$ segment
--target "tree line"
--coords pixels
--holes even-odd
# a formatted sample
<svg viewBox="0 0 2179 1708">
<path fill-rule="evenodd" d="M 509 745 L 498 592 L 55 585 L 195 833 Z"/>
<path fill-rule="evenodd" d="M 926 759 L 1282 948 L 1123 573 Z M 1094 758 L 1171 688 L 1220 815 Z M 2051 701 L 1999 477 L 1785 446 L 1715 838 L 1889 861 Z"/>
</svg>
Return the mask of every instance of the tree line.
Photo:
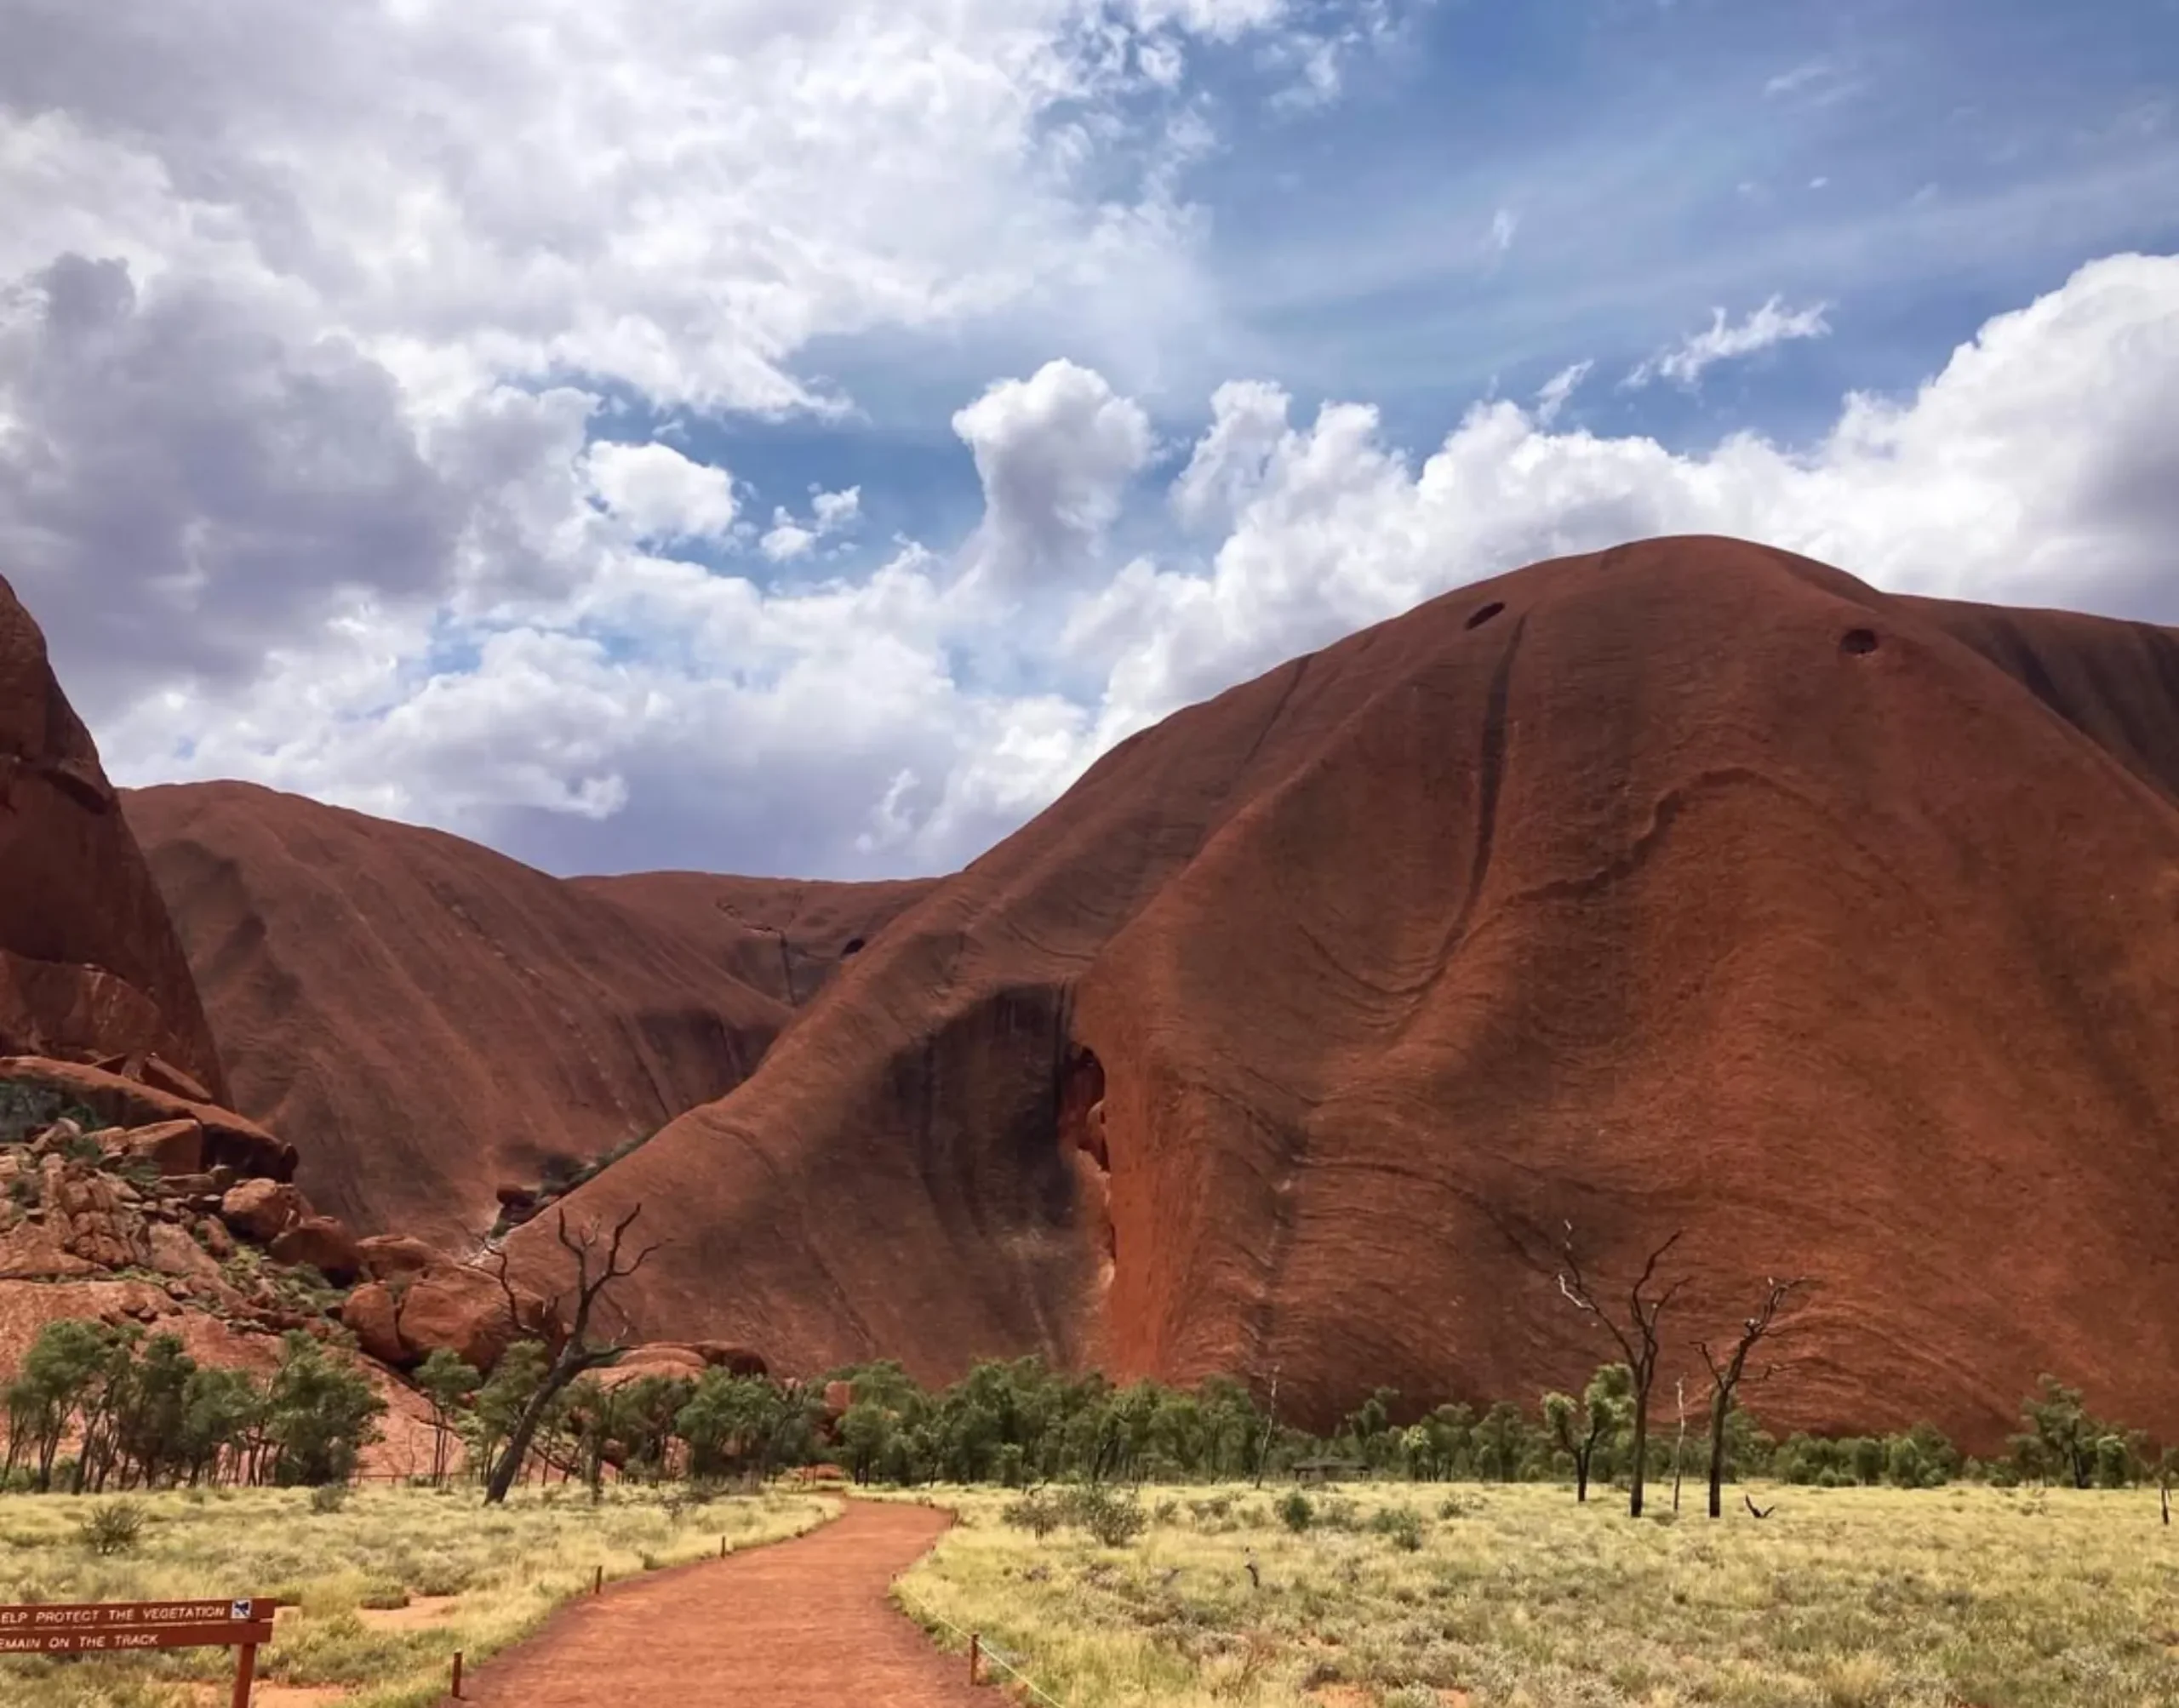
<svg viewBox="0 0 2179 1708">
<path fill-rule="evenodd" d="M 285 1335 L 274 1368 L 262 1377 L 245 1369 L 200 1365 L 172 1333 L 147 1335 L 140 1325 L 60 1319 L 43 1325 L 3 1391 L 7 1439 L 0 1487 L 36 1492 L 100 1493 L 117 1489 L 200 1484 L 317 1484 L 346 1480 L 355 1469 L 385 1405 L 362 1374 L 303 1330 Z"/>
<path fill-rule="evenodd" d="M 1985 1463 L 1964 1455 L 1931 1424 L 1891 1434 L 1775 1438 L 1738 1407 L 1713 1438 L 1707 1416 L 1692 1430 L 1683 1407 L 1670 1428 L 1634 1435 L 1634 1372 L 1620 1361 L 1602 1365 L 1579 1396 L 1549 1391 L 1533 1405 L 1444 1403 L 1413 1416 L 1393 1389 L 1379 1387 L 1324 1436 L 1284 1425 L 1241 1383 L 1217 1377 L 1188 1388 L 1053 1369 L 1036 1358 L 981 1362 L 954 1384 L 927 1388 L 889 1360 L 844 1368 L 809 1385 L 712 1369 L 697 1377 L 648 1374 L 615 1383 L 603 1368 L 587 1371 L 538 1405 L 557 1356 L 535 1340 L 516 1343 L 488 1378 L 448 1351 L 435 1351 L 414 1374 L 432 1422 L 432 1460 L 416 1481 L 489 1482 L 524 1418 L 536 1413 L 517 1477 L 586 1483 L 762 1481 L 793 1468 L 829 1462 L 859 1484 L 1116 1485 L 1371 1476 L 1429 1482 L 1571 1482 L 1582 1499 L 1595 1488 L 1670 1479 L 1714 1471 L 1719 1480 L 1927 1488 L 1959 1480 L 2107 1488 L 2171 1482 L 2175 1455 L 2086 1408 L 2079 1389 L 2044 1377 L 2006 1453 Z M 7 1488 L 83 1493 L 208 1483 L 312 1484 L 347 1480 L 374 1437 L 384 1404 L 361 1372 L 304 1332 L 285 1336 L 277 1363 L 266 1374 L 198 1365 L 175 1335 L 62 1320 L 44 1326 L 4 1391 Z"/>
<path fill-rule="evenodd" d="M 449 1351 L 433 1351 L 412 1378 L 429 1408 L 434 1448 L 426 1481 L 443 1483 L 458 1466 L 495 1503 L 528 1476 L 582 1481 L 762 1480 L 786 1468 L 834 1461 L 858 1483 L 1124 1483 L 1369 1472 L 1430 1481 L 1571 1479 L 1582 1502 L 1599 1482 L 1623 1487 L 1638 1517 L 1650 1481 L 1670 1476 L 1675 1511 L 1689 1471 L 1702 1475 L 1710 1517 L 1720 1517 L 1724 1483 L 1743 1477 L 1924 1488 L 1960 1477 L 2113 1487 L 2157 1482 L 2167 1524 L 2175 1452 L 2087 1412 L 2079 1391 L 2044 1376 L 2004 1457 L 1986 1465 L 1963 1457 L 1933 1425 L 1893 1435 L 1774 1439 L 1756 1425 L 1741 1397 L 1791 1361 L 1775 1357 L 1813 1283 L 1769 1277 L 1731 1336 L 1696 1340 L 1703 1371 L 1690 1449 L 1686 1381 L 1675 1380 L 1670 1434 L 1652 1430 L 1663 1316 L 1684 1280 L 1665 1277 L 1678 1233 L 1652 1250 L 1624 1297 L 1591 1276 L 1568 1225 L 1555 1253 L 1558 1290 L 1622 1356 L 1601 1363 L 1579 1396 L 1550 1391 L 1535 1405 L 1445 1403 L 1415 1415 L 1392 1388 L 1375 1389 L 1326 1437 L 1282 1424 L 1274 1371 L 1261 1403 L 1241 1382 L 1215 1377 L 1191 1388 L 1054 1371 L 1035 1358 L 983 1361 L 957 1383 L 929 1390 L 891 1361 L 839 1368 L 811 1385 L 712 1369 L 699 1376 L 610 1374 L 624 1349 L 590 1332 L 604 1295 L 652 1254 L 627 1241 L 640 1206 L 609 1229 L 557 1230 L 573 1265 L 573 1297 L 548 1303 L 569 1330 L 554 1345 L 519 1339 L 486 1377 Z M 269 1376 L 197 1367 L 177 1337 L 83 1322 L 49 1323 L 6 1390 L 8 1485 L 79 1492 L 179 1482 L 329 1482 L 352 1475 L 385 1407 L 360 1372 L 305 1333 L 290 1333 Z M 510 1324 L 523 1321 L 500 1260 Z"/>
</svg>

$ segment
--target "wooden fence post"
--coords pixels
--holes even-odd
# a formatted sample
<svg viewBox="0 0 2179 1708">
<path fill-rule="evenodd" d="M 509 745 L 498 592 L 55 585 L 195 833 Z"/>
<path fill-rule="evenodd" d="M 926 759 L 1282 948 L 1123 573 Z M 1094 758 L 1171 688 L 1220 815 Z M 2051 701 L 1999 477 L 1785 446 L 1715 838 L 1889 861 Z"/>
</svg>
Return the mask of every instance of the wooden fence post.
<svg viewBox="0 0 2179 1708">
<path fill-rule="evenodd" d="M 463 1655 L 461 1651 L 455 1651 L 453 1655 L 452 1665 L 451 1695 L 455 1699 L 460 1700 L 462 1694 Z"/>
<path fill-rule="evenodd" d="M 969 1651 L 969 1675 L 971 1686 L 980 1682 L 981 1642 L 979 1634 L 971 1633 Z"/>
<path fill-rule="evenodd" d="M 603 1568 L 602 1564 L 595 1568 L 593 1588 L 593 1597 L 601 1594 L 603 1583 Z"/>
<path fill-rule="evenodd" d="M 253 1642 L 238 1645 L 236 1672 L 232 1698 L 232 1708 L 249 1708 L 254 1682 L 256 1647 Z"/>
</svg>

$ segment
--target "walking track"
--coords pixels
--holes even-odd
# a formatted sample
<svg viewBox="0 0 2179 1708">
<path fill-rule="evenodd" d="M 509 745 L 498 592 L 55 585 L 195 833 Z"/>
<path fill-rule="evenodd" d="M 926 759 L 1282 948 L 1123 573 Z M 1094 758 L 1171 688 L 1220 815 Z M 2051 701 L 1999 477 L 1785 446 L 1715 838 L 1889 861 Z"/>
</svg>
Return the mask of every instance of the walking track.
<svg viewBox="0 0 2179 1708">
<path fill-rule="evenodd" d="M 849 1702 L 886 1704 L 890 1708 L 990 1708 L 992 1694 L 968 1685 L 965 1659 L 941 1655 L 888 1597 L 891 1579 L 930 1547 L 952 1521 L 948 1514 L 921 1506 L 852 1501 L 843 1516 L 799 1538 L 621 1583 L 560 1611 L 538 1637 L 498 1656 L 465 1681 L 463 1702 L 493 1708 L 826 1708 Z"/>
</svg>

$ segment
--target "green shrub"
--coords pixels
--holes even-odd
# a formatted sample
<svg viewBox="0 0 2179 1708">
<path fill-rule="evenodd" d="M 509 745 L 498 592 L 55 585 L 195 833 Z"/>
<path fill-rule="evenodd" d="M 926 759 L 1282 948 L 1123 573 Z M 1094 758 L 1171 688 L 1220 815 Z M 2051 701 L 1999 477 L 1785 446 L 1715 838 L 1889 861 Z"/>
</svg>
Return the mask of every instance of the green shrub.
<svg viewBox="0 0 2179 1708">
<path fill-rule="evenodd" d="M 1041 1540 L 1059 1527 L 1065 1519 L 1060 1504 L 1040 1491 L 1032 1491 L 1007 1505 L 1002 1511 L 1002 1521 L 1014 1527 L 1028 1530 Z"/>
<path fill-rule="evenodd" d="M 141 1508 L 125 1499 L 99 1503 L 77 1520 L 77 1532 L 84 1545 L 94 1554 L 103 1557 L 132 1552 L 140 1542 L 146 1517 Z"/>
<path fill-rule="evenodd" d="M 1314 1506 L 1304 1494 L 1297 1489 L 1289 1493 L 1278 1504 L 1278 1511 L 1280 1522 L 1290 1531 L 1300 1534 L 1310 1528 L 1316 1517 Z"/>
<path fill-rule="evenodd" d="M 1103 1485 L 1093 1484 L 1070 1489 L 1061 1499 L 1066 1520 L 1089 1532 L 1098 1541 L 1107 1546 L 1122 1546 L 1141 1534 L 1148 1521 L 1138 1500 L 1131 1497 L 1122 1497 Z"/>
<path fill-rule="evenodd" d="M 351 1490 L 346 1483 L 333 1482 L 320 1485 L 313 1488 L 309 1498 L 309 1505 L 312 1512 L 323 1515 L 341 1511 L 346 1502 Z"/>
<path fill-rule="evenodd" d="M 1395 1547 L 1404 1551 L 1418 1551 L 1423 1545 L 1423 1530 L 1420 1517 L 1410 1508 L 1403 1505 L 1379 1510 L 1373 1517 L 1370 1526 L 1373 1531 L 1386 1537 Z"/>
</svg>

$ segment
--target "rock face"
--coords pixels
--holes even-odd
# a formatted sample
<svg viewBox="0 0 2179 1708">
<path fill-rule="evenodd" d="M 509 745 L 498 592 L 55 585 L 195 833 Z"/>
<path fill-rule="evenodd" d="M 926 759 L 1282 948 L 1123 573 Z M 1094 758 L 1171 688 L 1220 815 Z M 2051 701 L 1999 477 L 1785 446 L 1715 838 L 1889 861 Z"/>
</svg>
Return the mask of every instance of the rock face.
<svg viewBox="0 0 2179 1708">
<path fill-rule="evenodd" d="M 1689 1284 L 1667 1321 L 1667 1368 L 1697 1368 L 1691 1341 L 1730 1332 L 1769 1274 L 1820 1277 L 1793 1368 L 1757 1402 L 1777 1425 L 1884 1427 L 1929 1417 L 1987 1449 L 2043 1369 L 2082 1383 L 2099 1410 L 2179 1433 L 2179 634 L 2136 626 L 1892 599 L 1812 561 L 1726 540 L 1675 539 L 1540 565 L 1445 597 L 1181 713 L 1110 752 L 1055 806 L 893 922 L 729 1096 L 688 1114 L 568 1199 L 570 1219 L 644 1207 L 645 1235 L 668 1242 L 621 1295 L 643 1335 L 732 1334 L 791 1370 L 894 1356 L 925 1377 L 955 1375 L 975 1356 L 1035 1351 L 1177 1379 L 1278 1372 L 1281 1413 L 1322 1424 L 1381 1383 L 1417 1402 L 1520 1397 L 1577 1382 L 1605 1353 L 1552 1284 L 1553 1242 L 1570 1220 L 1594 1271 L 1621 1282 L 1672 1231 Z M 523 1272 L 562 1284 L 551 1231 L 529 1226 L 509 1242 Z"/>
<path fill-rule="evenodd" d="M 187 946 L 243 1110 L 277 1131 L 306 1140 L 300 1180 L 316 1202 L 359 1231 L 398 1229 L 457 1248 L 494 1225 L 496 1186 L 531 1189 L 719 1095 L 743 1080 L 797 1009 L 928 885 L 770 883 L 684 874 L 563 882 L 456 839 L 238 783 L 134 791 L 123 801 Z"/>
<path fill-rule="evenodd" d="M 89 1060 L 134 1051 L 177 1065 L 216 1101 L 226 1094 L 221 1069 L 182 947 L 89 737 L 50 671 L 43 633 L 0 579 L 0 1054 L 32 1054 Z"/>
</svg>

